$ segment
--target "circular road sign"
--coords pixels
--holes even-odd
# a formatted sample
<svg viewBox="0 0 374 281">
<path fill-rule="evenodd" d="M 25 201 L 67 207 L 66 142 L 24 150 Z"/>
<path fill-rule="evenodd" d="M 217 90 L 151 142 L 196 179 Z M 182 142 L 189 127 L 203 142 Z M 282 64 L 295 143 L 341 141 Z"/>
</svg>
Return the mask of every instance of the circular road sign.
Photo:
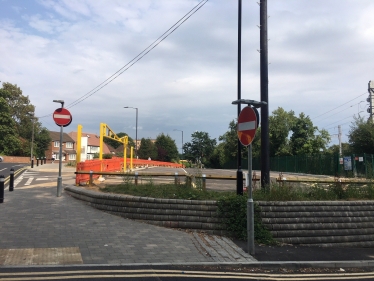
<svg viewBox="0 0 374 281">
<path fill-rule="evenodd" d="M 239 115 L 238 121 L 237 132 L 238 138 L 243 145 L 247 146 L 251 144 L 254 138 L 257 129 L 258 123 L 258 114 L 256 114 L 256 109 L 253 108 L 249 106 L 248 106 L 244 108 L 243 108 Z"/>
<path fill-rule="evenodd" d="M 69 125 L 72 121 L 72 116 L 70 112 L 67 109 L 63 108 L 59 108 L 55 110 L 53 114 L 53 118 L 56 124 L 56 125 L 65 127 Z"/>
</svg>

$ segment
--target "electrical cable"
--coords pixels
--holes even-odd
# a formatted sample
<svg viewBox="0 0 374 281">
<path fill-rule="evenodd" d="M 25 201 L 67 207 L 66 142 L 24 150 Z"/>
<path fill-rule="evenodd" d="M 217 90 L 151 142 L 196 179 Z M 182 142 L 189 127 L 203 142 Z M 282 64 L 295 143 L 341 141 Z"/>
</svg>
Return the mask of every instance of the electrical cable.
<svg viewBox="0 0 374 281">
<path fill-rule="evenodd" d="M 358 98 L 368 93 L 363 93 L 365 94 L 362 94 L 347 102 L 326 112 L 322 114 L 312 118 L 313 120 L 330 112 L 334 111 L 334 110 L 339 108 L 345 105 Z"/>
<path fill-rule="evenodd" d="M 194 14 L 206 4 L 209 0 L 204 0 L 200 2 L 172 26 L 160 36 L 151 44 L 130 61 L 113 74 L 112 75 L 90 91 L 73 102 L 66 106 L 66 108 L 70 108 L 76 105 L 85 100 L 97 92 L 117 78 L 132 66 L 146 55 L 157 46 L 177 29 Z M 39 118 L 44 118 L 53 114 L 48 114 Z"/>
</svg>

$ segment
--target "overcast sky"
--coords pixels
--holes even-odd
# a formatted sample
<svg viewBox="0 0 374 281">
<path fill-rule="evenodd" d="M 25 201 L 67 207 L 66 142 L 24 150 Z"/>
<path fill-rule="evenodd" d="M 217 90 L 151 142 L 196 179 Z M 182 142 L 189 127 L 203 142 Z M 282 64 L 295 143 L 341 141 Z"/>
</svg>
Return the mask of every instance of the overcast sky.
<svg viewBox="0 0 374 281">
<path fill-rule="evenodd" d="M 158 134 L 165 133 L 175 139 L 179 150 L 182 143 L 182 131 L 186 143 L 194 131 L 206 131 L 214 139 L 228 131 L 229 122 L 237 116 L 237 107 L 231 104 L 237 97 L 238 0 L 210 0 L 156 47 L 102 89 L 91 95 L 93 89 L 127 64 L 171 27 L 201 1 L 193 0 L 0 0 L 0 81 L 18 85 L 36 108 L 36 114 L 44 126 L 53 131 L 59 131 L 50 114 L 60 106 L 52 101 L 61 98 L 73 116 L 73 123 L 63 131 L 76 131 L 79 123 L 85 132 L 98 133 L 100 121 L 106 123 L 116 132 L 125 132 L 135 139 L 136 110 L 122 108 L 126 106 L 138 108 L 138 138 L 156 138 Z M 311 117 L 314 125 L 328 130 L 332 135 L 338 134 L 338 125 L 342 125 L 343 141 L 347 141 L 347 134 L 354 115 L 367 116 L 368 80 L 374 80 L 374 0 L 268 0 L 269 112 L 281 107 L 287 111 L 292 110 L 298 115 L 302 112 Z M 242 98 L 260 100 L 260 59 L 259 0 L 242 0 Z M 331 145 L 338 143 L 338 137 L 333 135 Z"/>
</svg>

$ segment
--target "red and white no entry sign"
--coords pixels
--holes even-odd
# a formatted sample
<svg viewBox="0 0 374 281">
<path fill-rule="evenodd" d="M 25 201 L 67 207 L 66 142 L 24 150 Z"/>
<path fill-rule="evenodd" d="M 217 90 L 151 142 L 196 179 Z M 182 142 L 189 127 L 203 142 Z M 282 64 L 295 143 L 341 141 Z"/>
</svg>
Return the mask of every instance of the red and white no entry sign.
<svg viewBox="0 0 374 281">
<path fill-rule="evenodd" d="M 58 126 L 62 126 L 64 127 L 69 126 L 72 121 L 72 116 L 68 110 L 64 108 L 59 108 L 55 110 L 53 114 L 53 118 L 55 122 Z"/>
<path fill-rule="evenodd" d="M 257 120 L 257 115 L 254 108 L 248 106 L 244 108 L 243 108 L 239 115 L 238 119 L 237 134 L 240 141 L 244 146 L 247 146 L 251 144 L 254 138 L 257 128 L 258 121 Z"/>
</svg>

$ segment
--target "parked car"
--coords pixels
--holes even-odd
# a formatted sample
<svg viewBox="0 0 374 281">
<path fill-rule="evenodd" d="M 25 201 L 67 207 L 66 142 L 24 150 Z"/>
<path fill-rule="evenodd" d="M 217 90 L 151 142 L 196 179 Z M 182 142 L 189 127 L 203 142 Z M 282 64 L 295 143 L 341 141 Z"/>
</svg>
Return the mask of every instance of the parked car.
<svg viewBox="0 0 374 281">
<path fill-rule="evenodd" d="M 0 156 L 0 162 L 3 162 L 3 158 L 4 157 Z"/>
</svg>

